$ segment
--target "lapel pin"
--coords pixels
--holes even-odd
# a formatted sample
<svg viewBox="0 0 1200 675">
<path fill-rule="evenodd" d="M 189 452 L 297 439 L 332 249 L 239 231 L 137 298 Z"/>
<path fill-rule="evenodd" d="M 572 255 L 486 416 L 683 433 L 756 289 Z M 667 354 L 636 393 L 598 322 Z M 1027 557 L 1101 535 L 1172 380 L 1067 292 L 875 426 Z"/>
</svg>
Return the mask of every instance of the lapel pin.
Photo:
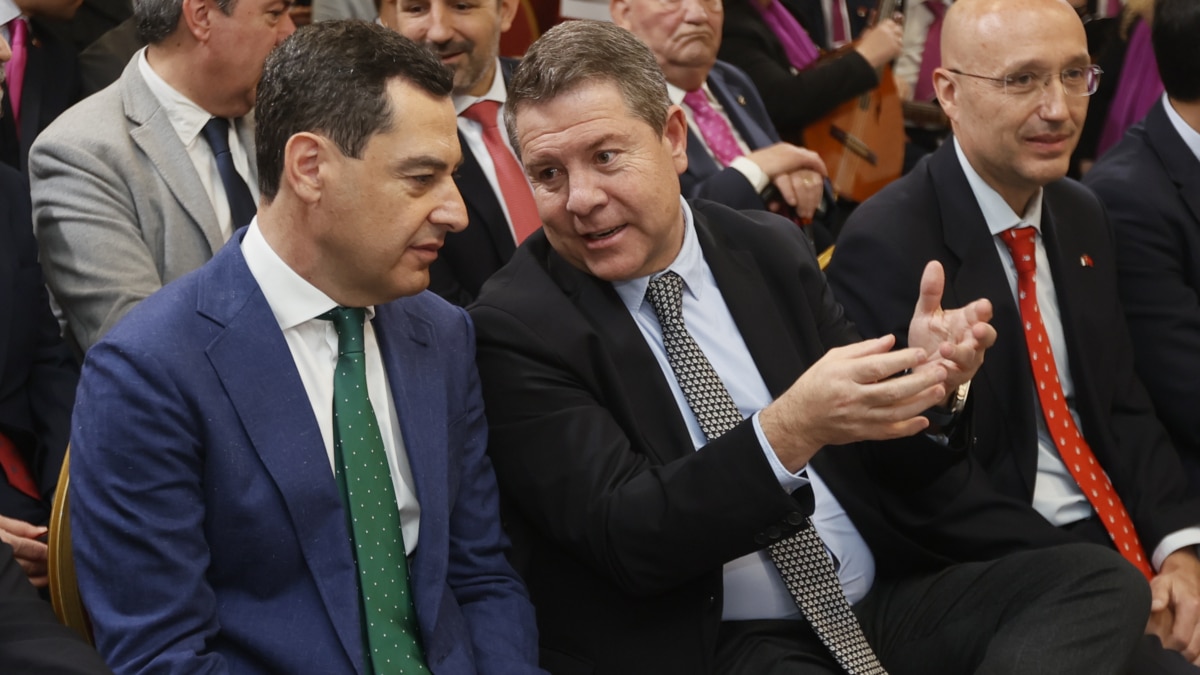
<svg viewBox="0 0 1200 675">
<path fill-rule="evenodd" d="M 1094 263 L 1092 258 L 1088 254 L 1084 254 L 1080 256 L 1079 260 L 1081 267 L 1085 267 L 1089 268 L 1094 267 Z"/>
<path fill-rule="evenodd" d="M 743 95 L 738 95 L 737 98 L 737 102 L 743 107 L 747 105 L 747 101 Z"/>
</svg>

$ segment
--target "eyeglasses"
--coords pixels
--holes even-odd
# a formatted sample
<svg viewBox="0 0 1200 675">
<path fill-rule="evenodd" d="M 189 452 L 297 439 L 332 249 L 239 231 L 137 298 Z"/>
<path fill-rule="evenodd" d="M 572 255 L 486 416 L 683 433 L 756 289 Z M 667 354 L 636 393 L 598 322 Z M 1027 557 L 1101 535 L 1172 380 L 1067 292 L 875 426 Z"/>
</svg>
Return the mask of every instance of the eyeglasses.
<svg viewBox="0 0 1200 675">
<path fill-rule="evenodd" d="M 992 77 L 969 73 L 950 68 L 950 72 L 960 75 L 996 82 L 1003 84 L 1005 94 L 1013 96 L 1026 96 L 1040 92 L 1049 87 L 1054 75 L 1053 73 L 1025 71 L 1010 74 L 1003 77 Z M 1064 90 L 1068 95 L 1089 96 L 1097 91 L 1103 70 L 1096 64 L 1085 67 L 1076 67 L 1063 70 L 1059 75 Z"/>
</svg>

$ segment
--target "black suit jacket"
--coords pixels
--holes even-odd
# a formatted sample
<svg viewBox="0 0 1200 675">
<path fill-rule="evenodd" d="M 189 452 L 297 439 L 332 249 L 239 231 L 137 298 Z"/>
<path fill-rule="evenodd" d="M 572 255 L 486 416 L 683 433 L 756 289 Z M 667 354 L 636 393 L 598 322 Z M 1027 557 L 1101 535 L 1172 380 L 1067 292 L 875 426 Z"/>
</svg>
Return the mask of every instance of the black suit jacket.
<svg viewBox="0 0 1200 675">
<path fill-rule="evenodd" d="M 500 202 L 501 198 L 494 190 L 460 132 L 459 141 L 462 148 L 463 162 L 455 176 L 455 181 L 466 205 L 469 219 L 468 227 L 463 232 L 447 234 L 438 258 L 430 269 L 431 281 L 429 289 L 455 304 L 465 306 L 477 296 L 484 282 L 510 259 L 516 249 L 516 243 Z M 510 58 L 501 58 L 501 74 L 507 83 L 518 61 Z"/>
<path fill-rule="evenodd" d="M 6 83 L 0 118 L 0 160 L 26 174 L 29 149 L 37 135 L 81 97 L 75 48 L 40 19 L 34 18 L 29 21 L 30 41 L 21 101 L 20 132 L 18 136 Z"/>
<path fill-rule="evenodd" d="M 1106 206 L 1114 226 L 1119 289 L 1133 341 L 1137 371 L 1148 390 L 1159 415 L 1181 453 L 1200 461 L 1200 336 L 1200 160 L 1189 149 L 1171 123 L 1160 100 L 1143 121 L 1129 130 L 1121 142 L 1103 156 L 1086 176 L 1084 183 L 1093 189 Z"/>
<path fill-rule="evenodd" d="M 980 507 L 963 532 L 947 532 L 949 541 L 968 533 L 1019 529 L 990 510 L 989 501 L 1002 498 L 1031 504 L 1037 469 L 1036 404 L 1020 315 L 994 243 L 951 143 L 947 143 L 904 177 L 859 207 L 847 222 L 827 273 L 836 295 L 865 335 L 905 334 L 922 270 L 928 260 L 940 260 L 947 272 L 943 307 L 957 307 L 980 297 L 991 300 L 998 339 L 971 385 L 976 441 L 970 459 L 986 477 L 974 498 Z M 1118 297 L 1113 239 L 1104 211 L 1092 192 L 1066 178 L 1045 186 L 1041 227 L 1059 301 L 1082 432 L 1122 499 L 1149 554 L 1168 533 L 1200 523 L 1200 500 L 1188 495 L 1180 463 L 1133 370 L 1132 347 Z"/>
<path fill-rule="evenodd" d="M 799 72 L 793 71 L 782 44 L 751 4 L 752 0 L 728 0 L 725 5 L 725 16 L 719 58 L 741 68 L 756 85 L 775 127 L 782 137 L 794 142 L 801 137 L 803 129 L 845 101 L 870 90 L 878 84 L 877 73 L 862 56 L 852 50 L 841 56 L 814 64 Z M 781 0 L 786 8 L 804 24 L 804 0 Z"/>
<path fill-rule="evenodd" d="M 821 0 L 790 0 L 787 5 L 803 26 L 818 47 L 828 50 L 831 46 L 831 36 L 827 34 L 824 14 Z M 845 0 L 845 6 L 848 14 L 852 40 L 858 38 L 862 30 L 866 27 L 872 13 L 878 5 L 878 0 Z"/>
<path fill-rule="evenodd" d="M 697 452 L 657 361 L 612 286 L 576 269 L 551 249 L 543 233 L 536 233 L 486 285 L 471 313 L 477 327 L 478 357 L 490 429 L 489 451 L 499 479 L 515 564 L 526 580 L 538 612 L 543 667 L 555 673 L 697 675 L 709 672 L 722 610 L 722 564 L 791 535 L 812 509 L 811 490 L 781 491 L 748 420 Z M 763 212 L 736 212 L 716 203 L 693 201 L 698 240 L 723 297 L 770 392 L 777 397 L 827 349 L 858 339 L 827 287 L 810 246 L 791 222 Z M 875 448 L 827 448 L 812 461 L 875 552 L 878 577 L 897 576 L 943 567 L 951 558 L 894 531 L 868 482 L 867 469 L 889 471 L 874 461 L 904 454 L 914 489 L 954 489 L 966 486 L 956 468 L 962 452 L 938 446 L 921 436 Z"/>
<path fill-rule="evenodd" d="M 97 92 L 118 80 L 133 56 L 146 44 L 138 35 L 136 18 L 130 17 L 101 36 L 79 54 L 78 63 L 81 85 L 81 97 L 85 97 Z"/>
<path fill-rule="evenodd" d="M 77 368 L 70 353 L 61 340 L 58 325 L 50 309 L 32 230 L 28 187 L 23 178 L 9 167 L 0 166 L 0 432 L 14 442 L 37 483 L 42 499 L 34 500 L 10 486 L 0 473 L 0 514 L 38 524 L 46 523 L 69 435 L 71 414 L 77 380 Z"/>
</svg>

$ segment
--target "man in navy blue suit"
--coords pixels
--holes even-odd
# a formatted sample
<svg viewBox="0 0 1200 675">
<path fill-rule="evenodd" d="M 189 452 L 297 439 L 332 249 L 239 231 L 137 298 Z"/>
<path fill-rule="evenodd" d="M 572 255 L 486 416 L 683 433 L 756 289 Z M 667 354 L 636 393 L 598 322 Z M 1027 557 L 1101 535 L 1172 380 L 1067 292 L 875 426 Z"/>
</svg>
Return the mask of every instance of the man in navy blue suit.
<svg viewBox="0 0 1200 675">
<path fill-rule="evenodd" d="M 687 168 L 680 176 L 682 193 L 687 197 L 703 197 L 737 209 L 762 209 L 768 206 L 764 191 L 776 194 L 802 217 L 811 219 L 823 201 L 825 165 L 815 153 L 781 141 L 755 88 L 747 76 L 732 65 L 717 61 L 723 18 L 721 2 L 714 0 L 687 0 L 666 4 L 655 0 L 611 0 L 610 11 L 616 24 L 631 31 L 651 49 L 665 76 L 671 101 L 684 109 L 688 119 Z M 736 144 L 736 148 L 722 149 L 721 134 Z"/>
<path fill-rule="evenodd" d="M 81 591 L 94 621 L 97 645 L 116 672 L 537 674 L 533 613 L 523 586 L 504 558 L 508 543 L 498 524 L 496 480 L 485 454 L 486 431 L 474 354 L 474 333 L 467 315 L 424 290 L 446 233 L 463 229 L 467 215 L 451 175 L 461 160 L 451 100 L 451 76 L 430 52 L 379 25 L 328 21 L 295 34 L 269 58 L 258 92 L 256 139 L 262 200 L 257 217 L 206 265 L 143 302 L 90 351 L 81 380 L 73 440 L 72 514 Z M 395 523 L 367 536 L 375 518 Z M 369 500 L 359 483 L 374 483 Z M 375 589 L 391 585 L 386 599 Z"/>
</svg>

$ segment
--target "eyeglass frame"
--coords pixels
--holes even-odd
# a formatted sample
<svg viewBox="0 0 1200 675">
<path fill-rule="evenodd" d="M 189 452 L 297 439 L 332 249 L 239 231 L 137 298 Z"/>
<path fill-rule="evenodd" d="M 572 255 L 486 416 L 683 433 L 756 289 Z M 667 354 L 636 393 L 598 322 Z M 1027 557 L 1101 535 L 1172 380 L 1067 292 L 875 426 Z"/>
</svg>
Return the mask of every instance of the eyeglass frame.
<svg viewBox="0 0 1200 675">
<path fill-rule="evenodd" d="M 984 80 L 1001 83 L 1004 87 L 1005 95 L 1019 96 L 1033 94 L 1035 90 L 1031 90 L 1025 94 L 1009 94 L 1008 88 L 1014 76 L 1026 74 L 1038 75 L 1030 71 L 1022 71 L 1008 74 L 1002 77 L 994 77 L 964 72 L 954 68 L 945 68 L 948 72 Z M 1080 70 L 1092 73 L 1094 85 L 1091 90 L 1081 94 L 1075 94 L 1069 91 L 1063 78 L 1070 69 L 1066 69 L 1058 73 L 1059 80 L 1063 85 L 1064 94 L 1086 97 L 1094 95 L 1099 87 L 1100 79 L 1104 72 L 1100 65 L 1090 64 L 1089 66 L 1080 68 Z M 1053 74 L 1049 72 L 1045 78 L 1037 77 L 1042 85 L 1041 91 L 1043 94 L 1049 86 Z"/>
</svg>

